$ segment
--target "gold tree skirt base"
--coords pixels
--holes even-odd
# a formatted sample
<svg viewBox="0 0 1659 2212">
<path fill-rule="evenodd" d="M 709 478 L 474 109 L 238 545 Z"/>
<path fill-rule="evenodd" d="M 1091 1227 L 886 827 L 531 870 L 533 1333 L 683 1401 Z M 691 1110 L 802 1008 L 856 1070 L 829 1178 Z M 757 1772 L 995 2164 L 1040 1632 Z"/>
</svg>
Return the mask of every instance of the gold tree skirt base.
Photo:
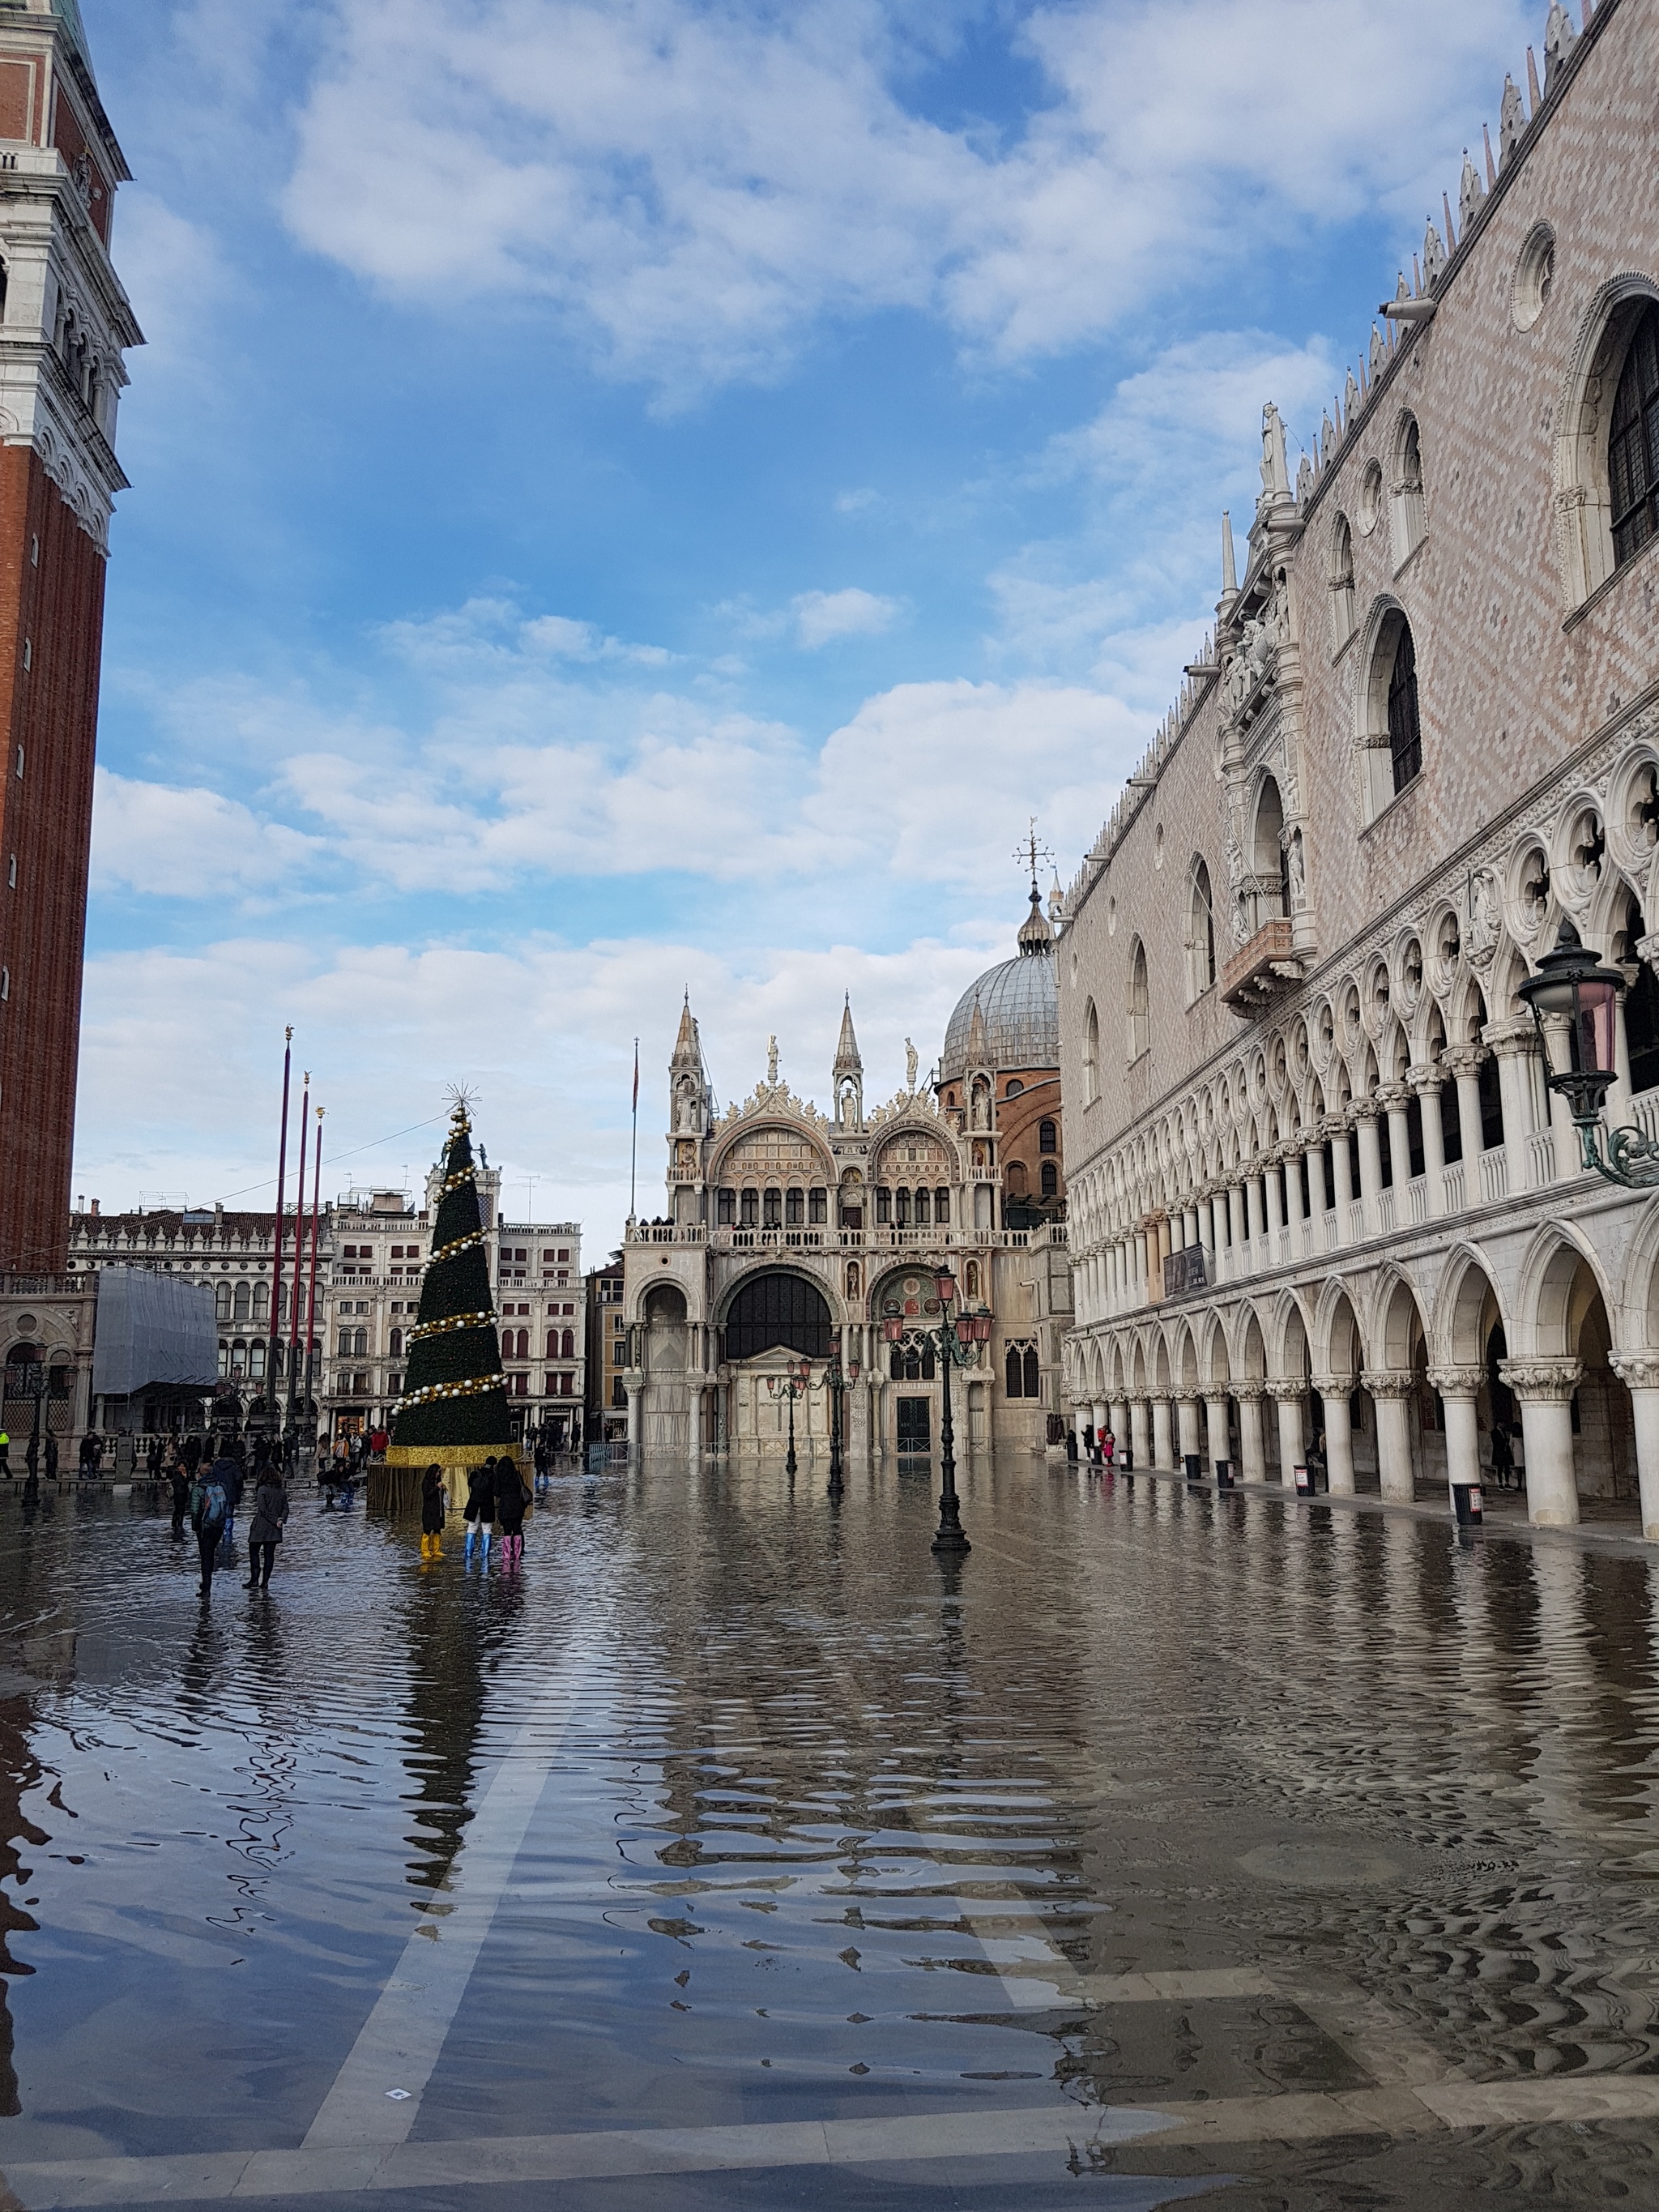
<svg viewBox="0 0 1659 2212">
<path fill-rule="evenodd" d="M 390 1445 L 383 1462 L 371 1467 L 368 1488 L 368 1503 L 399 1515 L 421 1510 L 421 1483 L 426 1468 L 435 1462 L 442 1470 L 447 1503 L 452 1510 L 465 1505 L 470 1471 L 511 1449 L 515 1462 L 522 1466 L 522 1454 L 505 1443 L 402 1445 Z"/>
</svg>

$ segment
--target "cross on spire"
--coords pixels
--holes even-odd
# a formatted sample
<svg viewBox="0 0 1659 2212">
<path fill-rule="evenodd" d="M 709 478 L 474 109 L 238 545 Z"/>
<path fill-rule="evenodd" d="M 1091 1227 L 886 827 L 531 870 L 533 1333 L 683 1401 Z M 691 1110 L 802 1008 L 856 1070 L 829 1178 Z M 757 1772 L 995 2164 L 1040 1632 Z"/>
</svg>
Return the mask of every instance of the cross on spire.
<svg viewBox="0 0 1659 2212">
<path fill-rule="evenodd" d="M 1054 862 L 1054 856 L 1049 849 L 1039 844 L 1036 833 L 1036 818 L 1034 815 L 1029 818 L 1028 836 L 1014 851 L 1013 857 L 1022 866 L 1029 868 L 1032 898 L 1036 901 L 1040 896 L 1037 885 L 1038 866 L 1040 861 Z"/>
</svg>

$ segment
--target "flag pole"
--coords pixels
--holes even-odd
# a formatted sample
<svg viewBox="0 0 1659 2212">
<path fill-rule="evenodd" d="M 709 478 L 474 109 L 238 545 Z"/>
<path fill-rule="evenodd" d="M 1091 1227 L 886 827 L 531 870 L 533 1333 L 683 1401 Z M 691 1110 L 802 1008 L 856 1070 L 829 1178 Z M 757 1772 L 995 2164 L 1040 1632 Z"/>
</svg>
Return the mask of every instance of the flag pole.
<svg viewBox="0 0 1659 2212">
<path fill-rule="evenodd" d="M 273 1269 L 267 1334 L 266 1397 L 272 1421 L 276 1418 L 276 1364 L 275 1352 L 279 1334 L 278 1311 L 282 1275 L 286 1158 L 289 1113 L 292 1025 L 286 1026 L 278 1174 L 276 1197 Z"/>
<path fill-rule="evenodd" d="M 636 1035 L 635 1044 L 632 1110 L 632 1135 L 630 1154 L 630 1196 L 629 1219 L 631 1225 L 635 1217 L 636 1163 L 637 1159 L 637 1115 L 639 1089 L 639 1040 Z"/>
<path fill-rule="evenodd" d="M 312 1212 L 309 1266 L 309 1283 L 306 1332 L 306 1402 L 308 1419 L 314 1402 L 313 1337 L 315 1312 L 320 1183 L 325 1109 L 319 1104 L 315 1109 L 317 1127 Z"/>
<path fill-rule="evenodd" d="M 289 1320 L 286 1380 L 289 1410 L 288 1425 L 291 1431 L 295 1417 L 296 1379 L 295 1367 L 299 1332 L 299 1306 L 304 1242 L 304 1211 L 309 1117 L 309 1071 L 302 1078 L 301 1135 L 296 1188 L 296 1227 Z"/>
</svg>

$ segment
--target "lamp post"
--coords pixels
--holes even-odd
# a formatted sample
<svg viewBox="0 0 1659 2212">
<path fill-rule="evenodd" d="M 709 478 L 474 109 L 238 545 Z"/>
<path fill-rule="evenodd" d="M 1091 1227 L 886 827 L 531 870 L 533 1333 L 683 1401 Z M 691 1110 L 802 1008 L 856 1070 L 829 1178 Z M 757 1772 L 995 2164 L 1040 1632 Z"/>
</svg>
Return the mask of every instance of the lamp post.
<svg viewBox="0 0 1659 2212">
<path fill-rule="evenodd" d="M 788 1442 L 785 1471 L 792 1477 L 797 1473 L 794 1426 L 794 1402 L 811 1387 L 810 1360 L 803 1357 L 799 1362 L 787 1364 L 784 1377 L 769 1376 L 766 1379 L 769 1393 L 774 1399 L 787 1398 L 788 1407 Z"/>
<path fill-rule="evenodd" d="M 843 1492 L 843 1449 L 844 1394 L 848 1382 L 857 1383 L 861 1369 L 857 1358 L 848 1360 L 844 1372 L 841 1362 L 840 1347 L 838 1342 L 832 1350 L 821 1384 L 829 1396 L 830 1455 L 828 1495 L 838 1498 Z"/>
<path fill-rule="evenodd" d="M 1518 986 L 1518 994 L 1532 1011 L 1544 1052 L 1548 1087 L 1565 1098 L 1581 1142 L 1584 1168 L 1621 1187 L 1636 1190 L 1659 1189 L 1659 1145 L 1633 1127 L 1603 1131 L 1601 1108 L 1616 1073 L 1614 1044 L 1618 999 L 1627 986 L 1620 971 L 1599 965 L 1595 955 L 1584 947 L 1571 921 L 1563 919 L 1555 948 L 1540 958 L 1536 972 Z"/>
<path fill-rule="evenodd" d="M 981 1346 L 989 1340 L 992 1316 L 984 1307 L 953 1316 L 951 1310 L 957 1295 L 957 1284 L 948 1265 L 940 1265 L 934 1281 L 943 1316 L 939 1328 L 919 1332 L 935 1344 L 941 1366 L 942 1395 L 940 1430 L 941 1459 L 940 1521 L 931 1547 L 937 1553 L 963 1553 L 972 1548 L 961 1524 L 959 1500 L 955 1482 L 954 1437 L 950 1382 L 951 1364 L 966 1368 L 977 1363 Z M 884 1333 L 890 1344 L 898 1345 L 906 1332 L 902 1319 L 895 1316 L 884 1323 Z"/>
</svg>

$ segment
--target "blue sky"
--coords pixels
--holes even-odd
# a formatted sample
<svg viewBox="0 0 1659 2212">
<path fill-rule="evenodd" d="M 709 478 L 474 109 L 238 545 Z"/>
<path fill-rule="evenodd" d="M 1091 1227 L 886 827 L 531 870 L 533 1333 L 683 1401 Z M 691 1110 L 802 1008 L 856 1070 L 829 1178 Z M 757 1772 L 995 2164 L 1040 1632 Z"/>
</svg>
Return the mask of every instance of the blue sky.
<svg viewBox="0 0 1659 2212">
<path fill-rule="evenodd" d="M 157 1194 L 268 1201 L 283 1023 L 329 1109 L 328 1187 L 419 1175 L 448 1082 L 468 1079 L 513 1212 L 585 1221 L 597 1255 L 625 1212 L 632 1037 L 641 1037 L 641 1211 L 659 1209 L 663 1067 L 688 986 L 723 1097 L 752 1087 L 775 1030 L 791 1082 L 820 1097 L 849 989 L 873 1098 L 898 1087 L 907 1034 L 931 1061 L 955 997 L 1011 940 L 1024 906 L 1012 852 L 1032 813 L 1068 881 L 1213 611 L 1221 507 L 1249 515 L 1265 399 L 1307 441 L 1498 98 L 1547 12 L 1507 0 L 1074 0 L 1072 5 L 692 5 L 660 0 L 82 0 L 101 89 L 136 176 L 118 204 L 116 256 L 150 344 L 131 358 L 109 592 L 76 1188 L 109 1207 Z"/>
</svg>

